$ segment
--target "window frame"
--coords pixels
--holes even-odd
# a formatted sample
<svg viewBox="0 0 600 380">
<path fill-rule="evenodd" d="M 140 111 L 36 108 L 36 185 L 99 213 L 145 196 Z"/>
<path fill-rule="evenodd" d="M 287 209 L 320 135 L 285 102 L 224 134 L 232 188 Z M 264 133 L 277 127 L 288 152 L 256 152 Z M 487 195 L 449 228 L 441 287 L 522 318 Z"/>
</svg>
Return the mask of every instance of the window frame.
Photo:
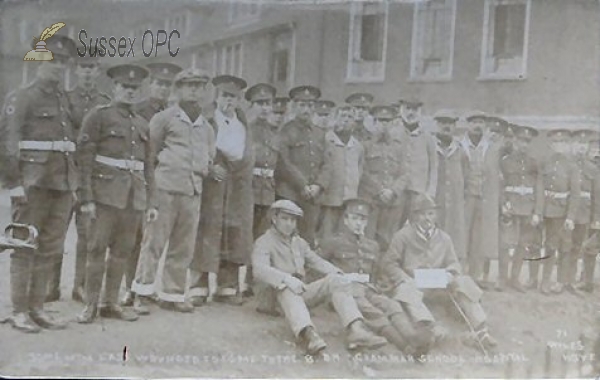
<svg viewBox="0 0 600 380">
<path fill-rule="evenodd" d="M 227 15 L 228 25 L 235 27 L 242 26 L 253 23 L 259 20 L 262 12 L 262 0 L 257 0 L 253 1 L 243 2 L 239 0 L 231 0 L 228 8 Z M 234 7 L 244 5 L 251 5 L 254 3 L 257 7 L 256 13 L 248 15 L 234 17 Z"/>
<path fill-rule="evenodd" d="M 242 38 L 238 40 L 232 41 L 216 45 L 214 49 L 213 76 L 229 74 L 227 75 L 233 75 L 239 77 L 243 77 L 244 65 L 244 42 Z M 223 57 L 226 53 L 227 48 L 231 47 L 234 48 L 238 44 L 240 45 L 239 64 L 239 72 L 229 73 L 221 69 L 223 67 L 224 63 Z"/>
<path fill-rule="evenodd" d="M 348 42 L 347 63 L 345 79 L 345 83 L 381 83 L 385 82 L 388 39 L 389 17 L 389 2 L 374 2 L 369 1 L 364 3 L 360 2 L 354 2 L 350 3 L 349 35 Z M 352 74 L 352 66 L 355 62 L 353 60 L 355 43 L 355 21 L 360 12 L 360 17 L 364 14 L 363 10 L 365 4 L 376 4 L 384 7 L 383 10 L 384 19 L 382 57 L 381 64 L 382 65 L 381 74 L 376 76 L 372 75 L 368 76 L 357 76 Z M 362 35 L 358 38 L 362 39 Z"/>
<path fill-rule="evenodd" d="M 514 80 L 519 81 L 528 79 L 527 77 L 529 41 L 532 1 L 530 0 L 485 0 L 482 46 L 481 48 L 480 67 L 478 80 Z M 495 15 L 495 9 L 492 13 L 492 8 L 503 3 L 525 4 L 525 18 L 523 42 L 523 52 L 520 72 L 510 73 L 502 72 L 501 73 L 487 71 L 489 51 L 493 48 L 493 23 L 492 16 Z"/>
</svg>

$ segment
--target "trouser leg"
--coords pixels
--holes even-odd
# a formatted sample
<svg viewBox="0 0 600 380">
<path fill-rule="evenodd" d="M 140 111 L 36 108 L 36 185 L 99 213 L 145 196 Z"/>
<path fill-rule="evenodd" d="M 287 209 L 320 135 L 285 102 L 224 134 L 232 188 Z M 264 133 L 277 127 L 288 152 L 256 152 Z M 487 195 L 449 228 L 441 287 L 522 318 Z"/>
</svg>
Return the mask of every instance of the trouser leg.
<svg viewBox="0 0 600 380">
<path fill-rule="evenodd" d="M 343 207 L 327 206 L 321 206 L 321 223 L 319 231 L 319 236 L 322 238 L 330 237 L 337 232 L 339 225 L 340 219 L 343 212 Z"/>
<path fill-rule="evenodd" d="M 33 251 L 21 250 L 19 249 L 11 254 L 10 269 L 11 303 L 12 302 L 13 311 L 15 314 L 29 311 L 29 292 L 30 282 L 32 277 Z"/>
<path fill-rule="evenodd" d="M 116 215 L 118 209 L 100 204 L 96 204 L 96 218 L 93 222 L 93 227 L 89 236 L 90 240 L 90 248 L 87 259 L 86 267 L 85 284 L 86 304 L 93 306 L 97 306 L 99 302 L 106 262 L 106 252 L 111 240 L 116 220 Z"/>
<path fill-rule="evenodd" d="M 47 277 L 48 277 L 48 281 L 46 294 L 49 296 L 60 295 L 60 286 L 62 269 L 63 259 L 64 255 L 56 255 L 52 257 L 51 266 L 51 270 Z"/>
<path fill-rule="evenodd" d="M 89 217 L 81 212 L 81 204 L 77 204 L 74 211 L 75 217 L 75 222 L 77 234 L 74 281 L 73 288 L 76 289 L 85 285 L 85 276 L 87 256 L 89 248 L 88 238 L 91 221 Z"/>
<path fill-rule="evenodd" d="M 470 299 L 465 295 L 461 293 L 455 292 L 453 295 L 457 303 L 475 330 L 477 330 L 485 324 L 487 318 L 484 310 L 479 302 L 475 302 Z"/>
<path fill-rule="evenodd" d="M 134 247 L 126 262 L 126 268 L 124 272 L 125 284 L 126 290 L 132 290 L 133 284 L 135 280 L 136 276 L 137 268 L 139 264 L 141 253 L 144 230 L 144 223 L 142 222 L 135 233 L 136 237 Z"/>
<path fill-rule="evenodd" d="M 266 232 L 270 225 L 270 221 L 268 218 L 268 214 L 270 206 L 268 205 L 261 205 L 255 204 L 254 207 L 253 235 L 254 240 L 255 240 Z"/>
<path fill-rule="evenodd" d="M 277 292 L 277 300 L 292 331 L 294 336 L 298 337 L 301 331 L 308 326 L 313 326 L 308 308 L 302 296 L 295 294 L 287 288 Z"/>
<path fill-rule="evenodd" d="M 51 274 L 51 269 L 55 262 L 54 257 L 39 255 L 35 255 L 33 258 L 32 277 L 31 278 L 29 298 L 30 310 L 39 310 L 43 309 L 43 306 L 47 293 L 48 280 Z"/>
<path fill-rule="evenodd" d="M 303 209 L 304 213 L 303 217 L 299 219 L 298 224 L 298 231 L 301 237 L 305 239 L 311 246 L 314 246 L 315 240 L 316 230 L 319 218 L 320 212 L 320 206 L 312 202 L 306 201 L 298 201 L 298 205 Z"/>
<path fill-rule="evenodd" d="M 351 283 L 348 283 L 342 276 L 330 274 L 323 278 L 306 285 L 306 291 L 301 295 L 309 308 L 331 299 L 333 306 L 341 321 L 343 327 L 347 327 L 353 322 L 358 319 L 362 319 L 362 315 L 359 310 L 352 296 Z"/>
</svg>

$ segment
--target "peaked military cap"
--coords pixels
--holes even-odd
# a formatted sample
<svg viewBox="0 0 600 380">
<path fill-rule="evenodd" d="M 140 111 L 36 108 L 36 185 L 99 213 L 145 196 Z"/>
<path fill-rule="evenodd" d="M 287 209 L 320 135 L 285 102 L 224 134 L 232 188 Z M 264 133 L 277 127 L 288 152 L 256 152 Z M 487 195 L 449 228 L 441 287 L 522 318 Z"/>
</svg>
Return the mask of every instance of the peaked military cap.
<svg viewBox="0 0 600 380">
<path fill-rule="evenodd" d="M 172 82 L 178 73 L 179 73 L 183 70 L 180 66 L 173 63 L 167 62 L 156 62 L 145 65 L 149 69 L 151 77 L 153 78 L 162 80 Z"/>
<path fill-rule="evenodd" d="M 572 137 L 580 140 L 584 140 L 589 141 L 597 139 L 598 135 L 600 134 L 597 128 L 592 127 L 588 127 L 586 128 L 582 128 L 572 131 Z"/>
<path fill-rule="evenodd" d="M 320 89 L 314 86 L 307 85 L 299 86 L 292 88 L 289 92 L 289 98 L 295 101 L 300 100 L 316 100 L 321 97 L 321 93 Z"/>
<path fill-rule="evenodd" d="M 397 112 L 395 107 L 391 106 L 379 105 L 371 108 L 370 112 L 373 117 L 378 120 L 382 120 L 387 121 L 392 120 L 397 116 Z"/>
<path fill-rule="evenodd" d="M 407 97 L 399 100 L 399 105 L 406 105 L 407 107 L 414 108 L 418 108 L 422 106 L 423 102 L 419 99 L 415 97 Z"/>
<path fill-rule="evenodd" d="M 279 97 L 274 99 L 272 108 L 274 113 L 278 113 L 282 114 L 286 112 L 288 101 L 289 103 L 289 98 L 285 97 Z"/>
<path fill-rule="evenodd" d="M 143 80 L 149 75 L 149 71 L 145 68 L 141 66 L 132 64 L 123 64 L 119 65 L 113 66 L 106 71 L 107 76 L 111 78 L 117 82 L 128 85 L 134 85 L 138 86 L 142 84 Z"/>
<path fill-rule="evenodd" d="M 65 59 L 78 57 L 76 49 L 76 44 L 72 39 L 65 35 L 60 34 L 56 34 L 44 41 L 46 44 L 46 48 L 52 52 L 55 57 L 57 56 L 60 58 Z M 34 46 L 38 41 L 34 42 Z"/>
<path fill-rule="evenodd" d="M 554 141 L 558 141 L 570 138 L 571 134 L 570 130 L 563 128 L 557 128 L 559 129 L 554 129 L 547 132 L 547 137 L 552 140 Z"/>
<path fill-rule="evenodd" d="M 438 208 L 433 198 L 426 194 L 420 192 L 414 199 L 411 205 L 411 213 L 415 213 Z"/>
<path fill-rule="evenodd" d="M 443 110 L 439 110 L 434 114 L 433 119 L 437 121 L 445 122 L 449 122 L 453 123 L 457 122 L 459 118 L 455 112 L 451 110 L 445 109 L 441 109 Z"/>
<path fill-rule="evenodd" d="M 368 107 L 370 108 L 372 101 L 373 103 L 374 97 L 372 94 L 366 93 L 354 93 L 350 95 L 345 99 L 345 102 L 353 106 Z"/>
<path fill-rule="evenodd" d="M 315 107 L 314 112 L 319 115 L 329 115 L 332 111 L 335 106 L 335 102 L 328 100 L 318 100 L 315 105 Z"/>
<path fill-rule="evenodd" d="M 358 198 L 354 199 L 349 199 L 344 202 L 345 208 L 345 212 L 348 214 L 356 214 L 368 217 L 371 209 L 370 203 L 366 200 Z"/>
<path fill-rule="evenodd" d="M 246 90 L 245 95 L 245 99 L 251 102 L 266 100 L 271 100 L 275 97 L 276 93 L 276 88 L 270 84 L 264 83 L 258 83 L 251 87 Z"/>
<path fill-rule="evenodd" d="M 237 95 L 244 89 L 246 88 L 247 84 L 245 80 L 241 78 L 235 76 L 229 75 L 220 75 L 212 79 L 213 85 L 222 91 L 228 93 Z"/>
<path fill-rule="evenodd" d="M 538 136 L 539 132 L 534 128 L 529 126 L 524 126 L 512 124 L 512 127 L 514 131 L 517 138 L 521 139 L 530 140 L 535 137 Z"/>
<path fill-rule="evenodd" d="M 468 113 L 465 118 L 466 121 L 470 122 L 474 120 L 482 120 L 486 121 L 488 119 L 488 115 L 485 113 L 481 111 L 473 111 L 469 113 Z"/>
<path fill-rule="evenodd" d="M 289 214 L 301 217 L 303 216 L 303 211 L 297 204 L 290 200 L 282 199 L 283 200 L 278 200 L 273 203 L 270 207 L 271 211 L 279 210 Z"/>
<path fill-rule="evenodd" d="M 193 82 L 208 83 L 210 80 L 210 76 L 208 72 L 202 69 L 198 68 L 190 68 L 183 70 L 176 74 L 173 80 L 174 84 L 189 82 L 187 83 Z"/>
</svg>

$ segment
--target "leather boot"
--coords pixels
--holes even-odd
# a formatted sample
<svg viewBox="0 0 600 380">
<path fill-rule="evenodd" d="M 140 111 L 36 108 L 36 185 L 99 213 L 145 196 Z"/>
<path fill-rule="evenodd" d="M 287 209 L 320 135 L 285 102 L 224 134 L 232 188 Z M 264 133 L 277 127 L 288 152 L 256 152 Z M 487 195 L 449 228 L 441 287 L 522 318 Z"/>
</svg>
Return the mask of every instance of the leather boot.
<svg viewBox="0 0 600 380">
<path fill-rule="evenodd" d="M 45 312 L 41 309 L 37 310 L 33 310 L 30 312 L 30 316 L 33 321 L 41 327 L 46 329 L 53 330 L 61 330 L 67 328 L 67 323 L 61 320 L 56 319 L 52 317 Z"/>
<path fill-rule="evenodd" d="M 41 330 L 41 328 L 31 320 L 28 314 L 23 312 L 22 312 L 11 315 L 6 321 L 11 324 L 12 327 L 20 331 L 27 333 L 39 333 Z"/>
<path fill-rule="evenodd" d="M 141 315 L 148 315 L 150 314 L 149 305 L 151 302 L 149 298 L 144 296 L 136 295 L 134 299 L 133 305 L 133 309 L 136 314 Z"/>
<path fill-rule="evenodd" d="M 88 324 L 93 322 L 97 316 L 98 312 L 97 307 L 94 303 L 94 305 L 90 304 L 87 304 L 81 314 L 77 316 L 77 322 L 83 324 Z"/>
<path fill-rule="evenodd" d="M 380 336 L 378 336 L 369 331 L 362 320 L 357 320 L 352 323 L 348 328 L 347 341 L 348 349 L 371 348 L 377 348 L 383 346 L 387 343 L 386 339 Z"/>
<path fill-rule="evenodd" d="M 131 322 L 136 321 L 140 318 L 135 312 L 127 310 L 116 304 L 108 304 L 105 306 L 100 308 L 99 313 L 103 318 L 119 319 L 121 320 Z"/>
<path fill-rule="evenodd" d="M 304 342 L 306 348 L 306 352 L 310 355 L 314 356 L 318 354 L 325 349 L 327 346 L 326 342 L 322 339 L 312 326 L 308 326 L 302 331 L 300 335 Z"/>
</svg>

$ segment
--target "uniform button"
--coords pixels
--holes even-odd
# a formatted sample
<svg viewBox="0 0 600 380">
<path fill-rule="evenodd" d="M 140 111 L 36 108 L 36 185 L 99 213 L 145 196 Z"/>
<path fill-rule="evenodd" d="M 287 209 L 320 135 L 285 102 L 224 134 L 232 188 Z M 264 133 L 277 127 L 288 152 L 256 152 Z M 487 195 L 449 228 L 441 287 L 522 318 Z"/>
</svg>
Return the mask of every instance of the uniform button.
<svg viewBox="0 0 600 380">
<path fill-rule="evenodd" d="M 48 114 L 49 113 L 45 112 L 44 111 L 43 116 L 48 116 Z"/>
<path fill-rule="evenodd" d="M 68 137 L 65 136 L 64 139 L 64 141 L 68 141 Z"/>
<path fill-rule="evenodd" d="M 132 141 L 132 145 L 136 145 L 136 142 L 134 141 Z"/>
<path fill-rule="evenodd" d="M 88 110 L 88 108 L 86 108 L 85 107 L 84 112 L 87 112 Z"/>
<path fill-rule="evenodd" d="M 131 128 L 132 131 L 136 129 L 135 128 L 133 125 Z"/>
<path fill-rule="evenodd" d="M 131 160 L 134 160 L 135 158 L 136 157 L 132 155 L 131 158 Z"/>
<path fill-rule="evenodd" d="M 110 135 L 111 133 L 111 135 L 115 135 L 115 131 L 111 131 Z"/>
<path fill-rule="evenodd" d="M 65 156 L 69 156 L 69 152 L 65 152 Z"/>
<path fill-rule="evenodd" d="M 62 121 L 61 124 L 64 128 L 67 124 L 65 123 L 67 122 Z"/>
</svg>

